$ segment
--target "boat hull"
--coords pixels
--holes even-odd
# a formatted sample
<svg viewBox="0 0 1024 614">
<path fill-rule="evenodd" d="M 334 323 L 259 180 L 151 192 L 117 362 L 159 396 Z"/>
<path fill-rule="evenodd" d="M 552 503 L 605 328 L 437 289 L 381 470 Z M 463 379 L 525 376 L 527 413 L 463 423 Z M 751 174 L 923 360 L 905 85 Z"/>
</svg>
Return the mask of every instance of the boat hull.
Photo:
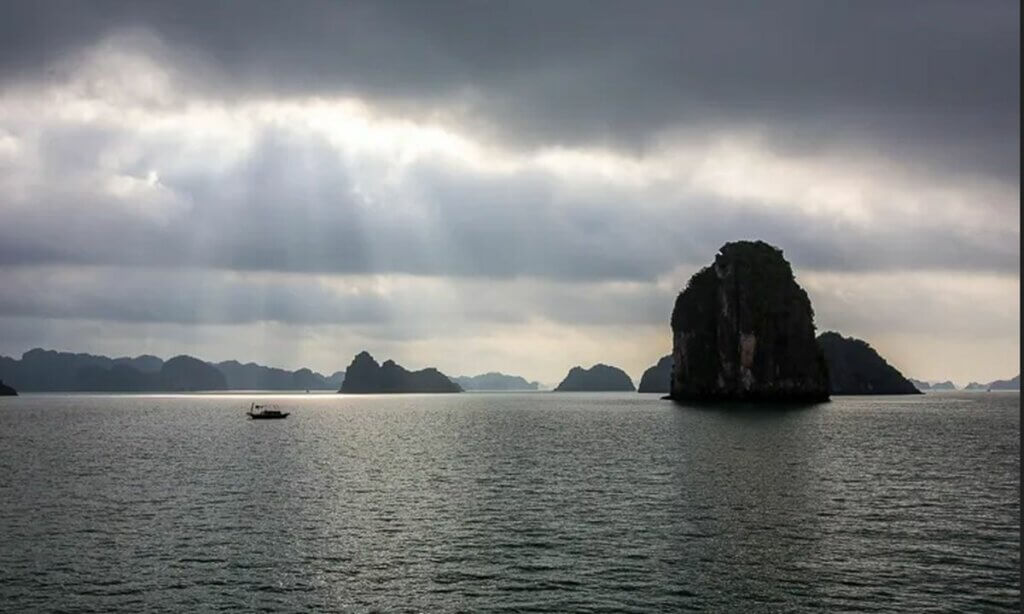
<svg viewBox="0 0 1024 614">
<path fill-rule="evenodd" d="M 282 419 L 286 418 L 291 414 L 285 413 L 274 415 L 263 415 L 248 413 L 250 419 L 257 420 L 271 420 Z"/>
</svg>

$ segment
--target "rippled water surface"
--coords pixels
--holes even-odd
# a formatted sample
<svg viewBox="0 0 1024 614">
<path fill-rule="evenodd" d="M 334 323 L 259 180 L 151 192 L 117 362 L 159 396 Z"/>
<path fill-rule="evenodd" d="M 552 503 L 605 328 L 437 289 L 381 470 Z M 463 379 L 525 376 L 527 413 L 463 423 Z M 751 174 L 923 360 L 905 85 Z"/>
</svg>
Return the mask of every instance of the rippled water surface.
<svg viewBox="0 0 1024 614">
<path fill-rule="evenodd" d="M 679 407 L 650 395 L 529 393 L 359 397 L 301 395 L 274 399 L 293 413 L 286 421 L 251 422 L 244 418 L 249 396 L 32 396 L 0 399 L 0 610 L 13 611 L 271 610 L 276 611 L 746 611 L 1020 611 L 1020 410 L 1018 393 L 934 394 L 918 397 L 841 398 L 811 409 L 760 412 Z"/>
</svg>

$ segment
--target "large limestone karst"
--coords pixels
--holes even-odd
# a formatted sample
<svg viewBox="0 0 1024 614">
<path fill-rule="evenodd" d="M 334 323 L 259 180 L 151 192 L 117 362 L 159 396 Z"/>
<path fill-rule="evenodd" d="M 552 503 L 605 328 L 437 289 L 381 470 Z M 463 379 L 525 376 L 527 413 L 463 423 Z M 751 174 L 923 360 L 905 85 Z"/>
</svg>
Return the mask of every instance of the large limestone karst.
<svg viewBox="0 0 1024 614">
<path fill-rule="evenodd" d="M 347 369 L 339 392 L 346 394 L 400 393 L 449 393 L 462 392 L 462 388 L 436 369 L 430 368 L 410 372 L 390 359 L 380 364 L 365 350 L 356 355 Z"/>
<path fill-rule="evenodd" d="M 781 250 L 761 241 L 739 241 L 724 245 L 716 256 L 714 263 L 695 274 L 677 298 L 671 320 L 673 335 L 673 365 L 669 396 L 677 400 L 722 401 L 789 401 L 814 402 L 827 400 L 829 393 L 827 367 L 821 351 L 816 343 L 812 308 L 806 292 L 797 284 L 792 271 Z"/>
<path fill-rule="evenodd" d="M 558 392 L 588 392 L 611 391 L 634 391 L 635 388 L 632 381 L 626 373 L 619 368 L 603 364 L 596 364 L 587 370 L 579 366 L 573 367 L 562 381 L 553 391 Z"/>
</svg>

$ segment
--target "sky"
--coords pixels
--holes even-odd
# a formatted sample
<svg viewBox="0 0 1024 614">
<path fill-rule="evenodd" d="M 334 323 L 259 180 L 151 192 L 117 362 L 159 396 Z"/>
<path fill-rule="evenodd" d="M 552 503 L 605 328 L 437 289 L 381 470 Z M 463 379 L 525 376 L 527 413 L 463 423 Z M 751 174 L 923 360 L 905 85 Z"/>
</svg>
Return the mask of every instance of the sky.
<svg viewBox="0 0 1024 614">
<path fill-rule="evenodd" d="M 288 368 L 341 369 L 362 349 L 412 368 L 435 366 L 451 376 L 499 370 L 553 385 L 574 365 L 615 364 L 635 378 L 671 349 L 670 313 L 675 296 L 726 241 L 760 238 L 782 248 L 814 305 L 817 327 L 865 339 L 907 376 L 928 380 L 987 381 L 1019 373 L 1020 306 L 1019 3 L 1011 0 L 819 2 L 525 0 L 520 2 L 146 1 L 5 1 L 0 31 L 0 354 L 16 356 L 35 346 L 116 355 L 188 353 L 209 360 L 239 359 Z"/>
</svg>

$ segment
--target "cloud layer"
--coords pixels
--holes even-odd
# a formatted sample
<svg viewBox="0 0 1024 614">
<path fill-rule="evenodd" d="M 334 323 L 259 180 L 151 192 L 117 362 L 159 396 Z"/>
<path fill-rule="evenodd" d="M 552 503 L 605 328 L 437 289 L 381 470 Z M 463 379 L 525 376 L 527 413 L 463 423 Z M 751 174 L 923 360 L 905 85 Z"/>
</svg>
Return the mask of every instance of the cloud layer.
<svg viewBox="0 0 1024 614">
<path fill-rule="evenodd" d="M 355 351 L 378 344 L 436 363 L 447 330 L 467 348 L 449 369 L 471 374 L 496 339 L 530 339 L 560 331 L 576 340 L 539 372 L 529 346 L 514 343 L 501 352 L 508 369 L 547 381 L 590 354 L 583 337 L 601 341 L 604 362 L 653 362 L 669 342 L 659 328 L 684 280 L 727 240 L 757 237 L 782 246 L 814 297 L 820 322 L 877 339 L 942 340 L 949 353 L 984 338 L 993 352 L 980 366 L 956 362 L 945 375 L 915 351 L 900 352 L 911 376 L 991 378 L 1019 369 L 1014 342 L 1019 336 L 1019 8 L 1016 3 L 772 3 L 642 3 L 445 3 L 184 3 L 14 3 L 0 28 L 0 326 L 6 353 L 27 349 L 31 330 L 65 327 L 71 337 L 62 347 L 90 350 L 94 330 L 138 329 L 167 346 L 210 345 L 212 327 L 275 327 L 275 339 L 321 335 L 305 361 L 330 370 L 342 366 Z M 350 344 L 329 351 L 331 338 Z"/>
</svg>

